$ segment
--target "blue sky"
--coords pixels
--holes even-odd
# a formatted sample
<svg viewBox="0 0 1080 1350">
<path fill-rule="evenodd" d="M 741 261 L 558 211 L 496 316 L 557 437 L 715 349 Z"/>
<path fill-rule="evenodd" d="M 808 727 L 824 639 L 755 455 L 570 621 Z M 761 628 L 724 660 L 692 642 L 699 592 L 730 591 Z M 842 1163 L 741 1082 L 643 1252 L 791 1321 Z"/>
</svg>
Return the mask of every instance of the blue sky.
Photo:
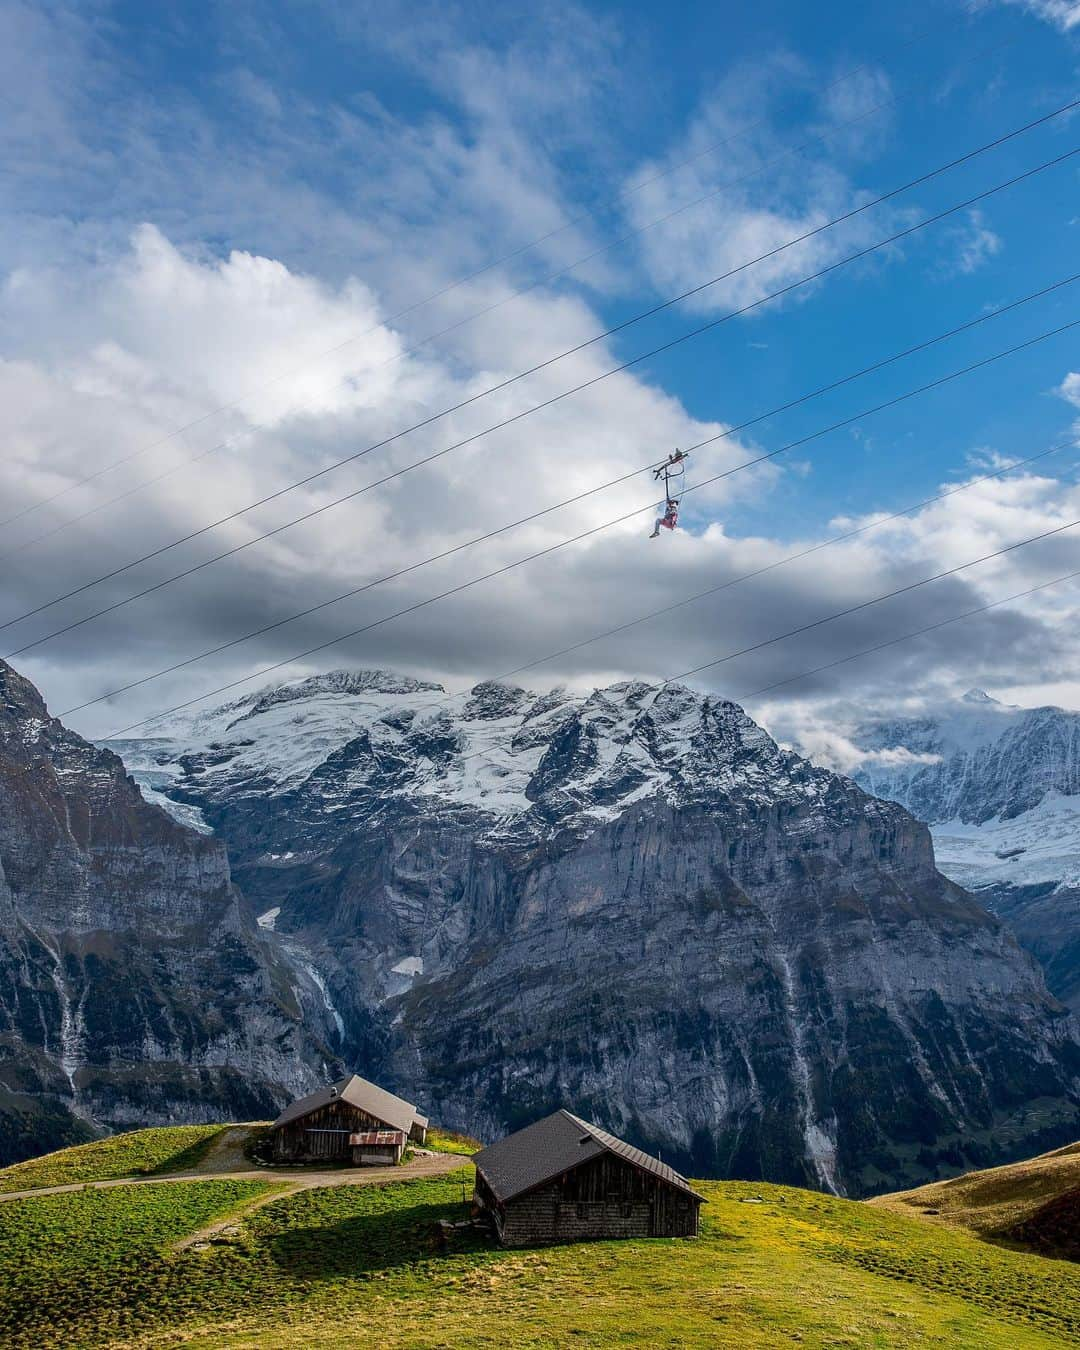
<svg viewBox="0 0 1080 1350">
<path fill-rule="evenodd" d="M 266 4 L 0 3 L 4 119 L 0 214 L 0 352 L 12 406 L 3 488 L 19 511 L 62 492 L 18 522 L 7 613 L 14 615 L 213 517 L 583 339 L 1076 97 L 1080 7 L 1069 0 L 990 0 L 980 5 L 578 5 Z M 650 459 L 675 440 L 716 432 L 1076 271 L 1080 177 L 1075 160 L 645 364 L 479 452 L 475 450 L 274 546 L 28 653 L 23 665 L 59 709 L 188 655 Z M 498 589 L 325 658 L 332 664 L 393 664 L 465 681 L 582 635 L 659 601 L 831 533 L 838 518 L 897 509 L 999 457 L 1026 456 L 1068 435 L 1078 413 L 1066 378 L 1079 366 L 1075 330 L 687 502 L 684 535 L 648 552 L 635 525 L 514 577 Z M 548 681 L 659 675 L 812 610 L 1023 535 L 1067 507 L 1077 454 L 976 509 L 961 506 L 799 579 L 549 670 Z M 619 335 L 514 392 L 409 440 L 416 455 L 643 351 L 1075 146 L 1078 119 L 1066 116 Z M 1058 599 L 1045 611 L 894 661 L 804 691 L 811 702 L 908 698 L 916 676 L 936 698 L 978 681 L 1023 701 L 1076 696 Z M 1080 315 L 1072 288 L 727 441 L 693 468 L 712 473 Z M 340 612 L 88 714 L 87 730 L 248 673 L 381 611 L 368 601 Z M 212 551 L 208 542 L 9 630 L 11 649 Z M 392 604 L 411 601 L 560 534 L 531 532 L 395 590 Z M 746 668 L 744 689 L 875 636 L 849 627 L 823 648 L 805 646 Z M 227 464 L 181 472 L 114 507 L 110 498 L 225 436 L 235 440 Z M 561 521 L 570 533 L 640 501 L 640 484 Z M 135 465 L 80 488 L 86 470 L 154 444 Z M 1032 569 L 969 584 L 986 601 Z M 309 499 L 302 495 L 257 517 L 272 526 Z M 357 484 L 348 474 L 314 490 L 317 501 Z M 349 337 L 348 359 L 311 359 Z M 95 516 L 33 543 L 88 508 Z"/>
</svg>

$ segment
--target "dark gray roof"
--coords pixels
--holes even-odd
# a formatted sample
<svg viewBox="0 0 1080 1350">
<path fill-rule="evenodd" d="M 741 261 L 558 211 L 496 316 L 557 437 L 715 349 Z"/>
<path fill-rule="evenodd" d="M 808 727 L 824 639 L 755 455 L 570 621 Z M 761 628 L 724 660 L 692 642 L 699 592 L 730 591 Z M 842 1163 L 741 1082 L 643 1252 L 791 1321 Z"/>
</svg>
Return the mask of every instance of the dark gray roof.
<svg viewBox="0 0 1080 1350">
<path fill-rule="evenodd" d="M 290 1104 L 273 1123 L 273 1129 L 287 1124 L 339 1099 L 366 1112 L 376 1119 L 408 1134 L 416 1121 L 426 1124 L 426 1118 L 418 1115 L 415 1106 L 355 1074 L 346 1077 Z"/>
<path fill-rule="evenodd" d="M 474 1156 L 473 1161 L 498 1199 L 504 1202 L 535 1188 L 588 1160 L 609 1152 L 700 1200 L 684 1178 L 664 1163 L 562 1108 L 549 1116 L 495 1143 Z"/>
</svg>

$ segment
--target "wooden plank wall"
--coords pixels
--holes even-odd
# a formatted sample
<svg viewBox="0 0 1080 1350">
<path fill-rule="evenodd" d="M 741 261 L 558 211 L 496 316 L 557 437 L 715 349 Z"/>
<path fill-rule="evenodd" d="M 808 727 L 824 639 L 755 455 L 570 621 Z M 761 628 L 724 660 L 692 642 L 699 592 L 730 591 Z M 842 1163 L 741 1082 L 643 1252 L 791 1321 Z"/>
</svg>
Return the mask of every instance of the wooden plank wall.
<svg viewBox="0 0 1080 1350">
<path fill-rule="evenodd" d="M 349 1134 L 373 1129 L 386 1128 L 386 1123 L 339 1099 L 298 1119 L 288 1123 L 274 1132 L 273 1154 L 275 1161 L 352 1161 L 353 1152 L 348 1143 Z M 342 1131 L 342 1133 L 318 1133 L 318 1131 Z"/>
<path fill-rule="evenodd" d="M 501 1241 L 508 1247 L 618 1237 L 688 1237 L 697 1235 L 699 1202 L 692 1196 L 612 1155 L 606 1154 L 578 1167 L 548 1185 L 500 1205 L 480 1177 L 475 1194 L 479 1203 L 493 1212 Z"/>
</svg>

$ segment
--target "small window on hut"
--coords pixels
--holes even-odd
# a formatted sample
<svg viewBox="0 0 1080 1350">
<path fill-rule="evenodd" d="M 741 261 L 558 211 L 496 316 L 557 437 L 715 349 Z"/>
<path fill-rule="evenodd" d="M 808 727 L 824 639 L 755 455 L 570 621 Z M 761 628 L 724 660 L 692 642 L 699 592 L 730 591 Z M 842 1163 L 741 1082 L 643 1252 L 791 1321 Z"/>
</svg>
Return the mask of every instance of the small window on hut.
<svg viewBox="0 0 1080 1350">
<path fill-rule="evenodd" d="M 578 1202 L 576 1205 L 576 1215 L 578 1219 L 585 1219 L 587 1215 L 587 1208 L 586 1204 L 582 1202 Z"/>
<path fill-rule="evenodd" d="M 633 1213 L 633 1205 L 630 1203 L 623 1203 L 620 1208 L 621 1217 L 628 1219 L 632 1217 Z"/>
</svg>

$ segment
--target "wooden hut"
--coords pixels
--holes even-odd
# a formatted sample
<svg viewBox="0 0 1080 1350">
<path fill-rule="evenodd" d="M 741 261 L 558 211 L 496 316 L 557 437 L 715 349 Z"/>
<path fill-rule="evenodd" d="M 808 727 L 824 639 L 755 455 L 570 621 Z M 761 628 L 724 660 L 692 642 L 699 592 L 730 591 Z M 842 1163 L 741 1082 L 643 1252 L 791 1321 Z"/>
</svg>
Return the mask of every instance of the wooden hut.
<svg viewBox="0 0 1080 1350">
<path fill-rule="evenodd" d="M 400 1162 L 407 1140 L 422 1144 L 426 1140 L 427 1118 L 418 1113 L 415 1106 L 356 1075 L 351 1075 L 296 1101 L 281 1113 L 271 1127 L 272 1155 L 275 1162 L 309 1163 L 314 1162 L 349 1163 L 356 1165 L 385 1165 Z"/>
<path fill-rule="evenodd" d="M 703 1200 L 670 1166 L 562 1109 L 474 1155 L 476 1170 L 475 1203 L 491 1217 L 500 1242 L 508 1247 L 605 1238 L 632 1237 L 692 1237 L 698 1234 L 699 1208 Z"/>
</svg>

